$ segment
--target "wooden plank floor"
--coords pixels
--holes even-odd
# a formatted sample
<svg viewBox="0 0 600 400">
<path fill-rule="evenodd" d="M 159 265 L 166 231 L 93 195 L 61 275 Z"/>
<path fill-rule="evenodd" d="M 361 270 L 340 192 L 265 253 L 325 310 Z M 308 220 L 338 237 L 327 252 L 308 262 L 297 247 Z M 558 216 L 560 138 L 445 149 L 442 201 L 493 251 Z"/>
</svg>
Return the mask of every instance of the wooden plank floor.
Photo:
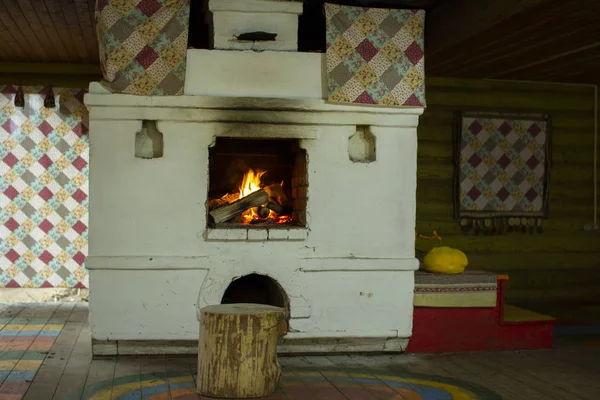
<svg viewBox="0 0 600 400">
<path fill-rule="evenodd" d="M 558 338 L 555 349 L 523 352 L 506 352 L 428 355 L 413 355 L 280 357 L 283 373 L 279 390 L 267 398 L 275 400 L 352 400 L 509 399 L 585 399 L 600 400 L 600 348 Z M 195 392 L 196 357 L 108 357 L 92 359 L 87 304 L 55 304 L 0 305 L 0 400 L 100 400 L 119 399 L 184 400 L 201 399 Z"/>
</svg>

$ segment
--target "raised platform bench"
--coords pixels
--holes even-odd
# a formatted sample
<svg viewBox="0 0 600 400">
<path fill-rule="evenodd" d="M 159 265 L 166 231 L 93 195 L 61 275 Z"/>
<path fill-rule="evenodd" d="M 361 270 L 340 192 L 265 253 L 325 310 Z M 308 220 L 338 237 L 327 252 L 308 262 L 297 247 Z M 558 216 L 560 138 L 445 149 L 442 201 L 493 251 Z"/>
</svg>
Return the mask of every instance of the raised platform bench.
<svg viewBox="0 0 600 400">
<path fill-rule="evenodd" d="M 554 318 L 505 304 L 505 286 L 508 276 L 481 271 L 470 271 L 457 275 L 441 275 L 418 271 L 415 274 L 415 288 L 413 326 L 413 334 L 406 351 L 413 353 L 431 353 L 502 350 L 526 350 L 552 347 L 552 333 Z"/>
</svg>

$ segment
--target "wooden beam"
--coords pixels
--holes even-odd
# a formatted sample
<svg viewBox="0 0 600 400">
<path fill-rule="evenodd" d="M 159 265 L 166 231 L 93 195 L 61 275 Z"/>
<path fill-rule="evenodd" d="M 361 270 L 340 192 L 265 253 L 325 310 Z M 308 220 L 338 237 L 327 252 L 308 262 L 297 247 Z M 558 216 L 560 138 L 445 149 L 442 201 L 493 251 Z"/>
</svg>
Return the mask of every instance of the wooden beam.
<svg viewBox="0 0 600 400">
<path fill-rule="evenodd" d="M 547 0 L 458 0 L 454 1 L 445 1 L 428 13 L 426 21 L 426 51 L 430 55 L 457 44 L 484 31 L 497 24 L 529 8 L 539 5 Z"/>
<path fill-rule="evenodd" d="M 45 86 L 50 84 L 55 87 L 72 88 L 88 88 L 90 82 L 95 81 L 100 81 L 103 77 L 100 75 L 66 75 L 54 74 L 50 75 L 38 74 L 14 74 L 0 73 L 0 85 L 16 85 L 20 84 L 26 86 Z"/>
<path fill-rule="evenodd" d="M 0 62 L 0 73 L 31 74 L 56 75 L 54 74 L 75 75 L 100 75 L 101 72 L 99 64 L 81 64 L 59 63 L 41 63 L 5 62 Z"/>
</svg>

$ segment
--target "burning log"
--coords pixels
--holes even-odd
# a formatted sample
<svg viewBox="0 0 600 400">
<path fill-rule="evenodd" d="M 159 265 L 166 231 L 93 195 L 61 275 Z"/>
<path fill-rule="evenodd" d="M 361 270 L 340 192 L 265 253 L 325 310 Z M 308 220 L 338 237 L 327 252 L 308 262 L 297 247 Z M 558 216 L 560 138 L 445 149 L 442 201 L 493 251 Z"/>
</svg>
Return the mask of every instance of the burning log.
<svg viewBox="0 0 600 400">
<path fill-rule="evenodd" d="M 269 201 L 266 205 L 265 207 L 275 212 L 276 214 L 281 215 L 283 211 L 283 207 L 279 204 L 277 202 Z"/>
<path fill-rule="evenodd" d="M 272 210 L 267 207 L 269 206 L 259 206 L 257 212 L 260 218 L 266 219 L 269 215 L 271 211 Z"/>
<path fill-rule="evenodd" d="M 283 188 L 280 184 L 274 184 L 264 187 L 264 189 L 268 194 L 270 203 L 271 202 L 281 204 L 285 203 L 287 199 L 287 197 Z"/>
<path fill-rule="evenodd" d="M 283 211 L 283 207 L 276 202 L 273 201 L 269 201 L 266 205 L 262 205 L 258 207 L 257 213 L 259 217 L 264 219 L 268 218 L 271 212 L 272 211 L 276 213 L 277 215 L 281 215 Z"/>
<path fill-rule="evenodd" d="M 268 202 L 269 196 L 265 190 L 261 189 L 246 196 L 234 202 L 211 211 L 210 214 L 216 224 L 220 223 L 228 220 L 250 208 L 260 206 Z"/>
<path fill-rule="evenodd" d="M 229 204 L 233 202 L 238 199 L 239 199 L 240 193 L 238 192 L 239 193 L 235 193 L 227 194 L 217 199 L 212 199 L 208 201 L 208 205 L 210 209 L 212 209 L 220 207 L 226 204 Z"/>
</svg>

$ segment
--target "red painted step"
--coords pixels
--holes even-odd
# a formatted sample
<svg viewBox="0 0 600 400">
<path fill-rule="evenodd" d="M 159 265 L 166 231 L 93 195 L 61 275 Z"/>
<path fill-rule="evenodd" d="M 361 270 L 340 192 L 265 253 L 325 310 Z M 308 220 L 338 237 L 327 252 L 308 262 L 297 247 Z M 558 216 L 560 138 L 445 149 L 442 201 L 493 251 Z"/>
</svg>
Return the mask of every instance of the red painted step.
<svg viewBox="0 0 600 400">
<path fill-rule="evenodd" d="M 500 350 L 527 350 L 547 348 L 552 348 L 552 333 L 554 320 L 550 317 L 512 306 L 505 306 L 504 301 L 505 282 L 507 277 L 499 276 L 498 285 L 496 307 L 472 308 L 414 307 L 413 334 L 406 351 L 414 353 L 433 353 Z"/>
</svg>

